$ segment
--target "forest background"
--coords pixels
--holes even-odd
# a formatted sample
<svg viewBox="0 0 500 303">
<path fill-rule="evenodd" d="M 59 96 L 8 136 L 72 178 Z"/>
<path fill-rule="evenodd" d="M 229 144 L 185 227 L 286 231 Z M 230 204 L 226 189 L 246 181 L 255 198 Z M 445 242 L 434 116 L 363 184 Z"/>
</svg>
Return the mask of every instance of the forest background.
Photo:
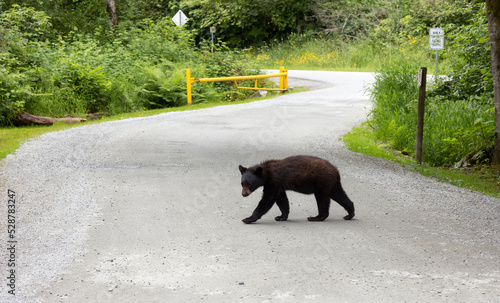
<svg viewBox="0 0 500 303">
<path fill-rule="evenodd" d="M 257 74 L 261 68 L 315 69 L 353 71 L 377 71 L 376 84 L 369 90 L 374 104 L 368 125 L 379 140 L 406 154 L 413 155 L 416 129 L 417 94 L 416 74 L 421 66 L 429 66 L 429 74 L 434 74 L 434 52 L 428 48 L 428 28 L 442 27 L 446 34 L 445 50 L 440 52 L 439 78 L 430 83 L 426 113 L 424 162 L 437 166 L 451 166 L 468 154 L 471 162 L 486 163 L 493 147 L 495 131 L 492 72 L 486 15 L 484 1 L 464 0 L 299 0 L 295 1 L 275 0 L 181 0 L 107 1 L 99 0 L 0 0 L 0 125 L 11 126 L 20 112 L 52 117 L 79 116 L 96 112 L 107 112 L 113 115 L 182 105 L 186 103 L 185 69 L 189 67 L 196 78 Z M 193 102 L 235 101 L 246 98 L 249 92 L 237 90 L 226 82 L 194 86 Z M 176 27 L 171 19 L 180 8 L 190 19 L 183 28 Z M 214 52 L 211 52 L 210 27 L 216 27 Z"/>
</svg>

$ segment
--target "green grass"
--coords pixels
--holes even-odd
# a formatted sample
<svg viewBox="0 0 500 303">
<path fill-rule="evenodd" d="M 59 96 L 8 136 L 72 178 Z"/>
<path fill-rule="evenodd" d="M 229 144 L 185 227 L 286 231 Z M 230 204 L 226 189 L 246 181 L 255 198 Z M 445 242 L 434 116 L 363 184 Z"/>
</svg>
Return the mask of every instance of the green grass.
<svg viewBox="0 0 500 303">
<path fill-rule="evenodd" d="M 429 75 L 434 73 L 434 52 L 428 49 L 428 38 L 423 36 L 417 37 L 408 36 L 400 39 L 398 43 L 390 44 L 376 43 L 370 39 L 346 42 L 338 39 L 330 39 L 316 38 L 306 35 L 292 35 L 288 41 L 273 44 L 248 52 L 247 56 L 256 62 L 261 68 L 274 69 L 284 66 L 288 69 L 311 70 L 323 70 L 371 72 L 378 70 L 389 62 L 394 61 L 408 60 L 414 62 L 418 62 L 418 66 L 427 66 Z M 448 60 L 441 60 L 439 65 L 440 73 L 450 69 Z"/>
<path fill-rule="evenodd" d="M 469 153 L 475 150 L 492 144 L 494 131 L 494 110 L 493 101 L 488 98 L 472 97 L 465 100 L 454 100 L 441 96 L 437 96 L 433 88 L 435 84 L 431 82 L 428 89 L 428 95 L 425 102 L 424 148 L 428 151 L 423 156 L 423 161 L 434 166 L 452 166 Z M 371 122 L 376 130 L 377 139 L 387 142 L 391 148 L 413 154 L 415 146 L 416 120 L 418 105 L 418 89 L 415 78 L 420 65 L 416 62 L 401 58 L 390 62 L 375 76 L 375 82 L 369 90 L 373 105 L 371 113 Z"/>
<path fill-rule="evenodd" d="M 413 159 L 393 150 L 388 149 L 385 145 L 376 141 L 376 137 L 371 128 L 365 122 L 362 126 L 353 128 L 351 132 L 343 136 L 343 140 L 349 150 L 373 157 L 381 158 L 396 162 L 403 166 L 421 174 L 456 186 L 476 191 L 499 198 L 500 198 L 500 167 L 492 167 L 484 166 L 467 169 L 454 169 L 439 167 L 433 167 L 423 164 L 417 164 Z"/>
<path fill-rule="evenodd" d="M 54 126 L 48 127 L 41 126 L 19 127 L 4 127 L 0 128 L 0 159 L 5 158 L 8 154 L 12 153 L 19 148 L 22 143 L 32 138 L 40 135 L 47 132 L 57 131 L 65 129 L 70 125 L 58 122 Z"/>
<path fill-rule="evenodd" d="M 376 139 L 374 133 L 370 131 L 368 127 L 366 125 L 354 128 L 351 132 L 343 136 L 343 140 L 350 151 L 361 153 L 368 156 L 379 158 L 383 158 L 392 161 L 403 160 L 396 157 L 393 153 L 382 147 L 376 143 Z"/>
</svg>

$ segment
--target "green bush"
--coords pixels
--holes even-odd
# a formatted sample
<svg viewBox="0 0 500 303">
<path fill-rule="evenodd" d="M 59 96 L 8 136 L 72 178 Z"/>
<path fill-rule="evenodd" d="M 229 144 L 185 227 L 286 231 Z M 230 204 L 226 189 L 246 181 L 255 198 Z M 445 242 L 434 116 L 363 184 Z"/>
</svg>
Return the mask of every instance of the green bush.
<svg viewBox="0 0 500 303">
<path fill-rule="evenodd" d="M 446 28 L 447 36 L 447 46 L 444 51 L 444 58 L 449 59 L 453 71 L 449 74 L 447 78 L 440 82 L 433 95 L 455 100 L 467 99 L 471 96 L 493 95 L 493 87 L 488 27 L 484 3 L 480 11 L 474 15 L 471 20 L 471 24 L 463 26 L 450 25 Z"/>
<path fill-rule="evenodd" d="M 418 95 L 416 77 L 419 67 L 415 62 L 403 57 L 387 62 L 380 72 L 376 74 L 374 86 L 370 91 L 373 102 L 373 108 L 371 114 L 372 118 L 377 130 L 377 135 L 380 140 L 389 141 L 394 148 L 411 152 L 414 148 L 411 143 L 415 143 L 416 116 Z"/>
<path fill-rule="evenodd" d="M 444 56 L 451 72 L 428 86 L 424 127 L 423 160 L 431 165 L 440 166 L 451 166 L 470 153 L 493 144 L 495 125 L 494 121 L 493 88 L 487 24 L 484 5 L 480 5 L 480 11 L 473 15 L 469 25 L 450 25 L 446 28 L 448 43 Z M 419 67 L 414 62 L 422 62 L 414 56 L 409 60 L 384 60 L 374 86 L 371 90 L 371 96 L 374 103 L 371 122 L 379 140 L 389 141 L 390 147 L 413 154 L 415 146 L 417 102 L 417 90 L 415 78 Z M 457 16 L 466 16 L 461 8 L 455 8 Z M 446 13 L 450 16 L 454 14 L 452 9 Z"/>
<path fill-rule="evenodd" d="M 180 106 L 186 104 L 187 96 L 186 89 L 185 70 L 180 68 L 169 68 L 164 64 L 162 65 L 150 66 L 142 67 L 136 74 L 139 79 L 137 79 L 137 96 L 143 103 L 144 108 L 151 109 Z M 220 97 L 215 90 L 211 90 L 211 85 L 195 85 L 192 90 L 193 102 L 194 104 L 206 101 L 210 101 Z"/>
<path fill-rule="evenodd" d="M 51 45 L 46 45 L 40 48 L 37 55 L 38 67 L 30 69 L 29 73 L 34 94 L 26 101 L 26 111 L 33 114 L 60 117 L 66 114 L 73 115 L 83 115 L 91 112 L 108 111 L 112 99 L 110 93 L 113 83 L 106 73 L 103 66 L 99 65 L 99 60 L 105 57 L 95 42 L 79 42 L 71 44 L 61 40 Z"/>
<path fill-rule="evenodd" d="M 22 8 L 15 4 L 11 9 L 0 13 L 0 125 L 10 125 L 15 117 L 23 110 L 26 103 L 32 95 L 32 89 L 30 85 L 30 70 L 35 63 L 36 51 L 44 44 L 38 41 L 43 35 L 49 26 L 49 17 L 42 12 L 38 12 L 31 8 Z"/>
<path fill-rule="evenodd" d="M 478 149 L 492 144 L 494 137 L 494 110 L 492 100 L 489 96 L 477 97 L 473 96 L 464 100 L 447 100 L 441 97 L 427 97 L 424 128 L 423 149 L 423 161 L 435 166 L 449 166 L 454 164 L 469 153 Z M 415 144 L 418 91 L 416 81 L 418 66 L 405 60 L 403 61 L 393 61 L 389 64 L 385 65 L 376 78 L 375 84 L 370 91 L 373 104 L 370 123 L 374 128 L 378 140 L 387 141 L 392 148 L 414 154 Z"/>
<path fill-rule="evenodd" d="M 7 125 L 11 124 L 13 119 L 22 111 L 25 103 L 24 98 L 26 91 L 23 92 L 22 83 L 23 76 L 18 73 L 11 73 L 4 67 L 0 67 L 0 124 Z"/>
<path fill-rule="evenodd" d="M 425 118 L 424 137 L 424 161 L 432 165 L 439 166 L 450 166 L 456 163 L 466 155 L 483 147 L 487 147 L 493 143 L 495 126 L 494 119 L 494 108 L 490 105 L 480 102 L 475 98 L 471 98 L 467 100 L 449 101 L 439 101 L 435 99 L 431 99 L 427 107 Z"/>
<path fill-rule="evenodd" d="M 47 29 L 47 16 L 32 9 L 16 7 L 0 16 L 0 50 L 0 125 L 9 125 L 14 117 L 21 111 L 43 116 L 60 117 L 65 115 L 82 116 L 88 113 L 106 111 L 111 114 L 184 105 L 187 101 L 185 70 L 190 67 L 194 77 L 222 77 L 243 74 L 252 74 L 257 72 L 247 60 L 243 52 L 230 50 L 221 42 L 215 46 L 215 53 L 209 53 L 207 43 L 198 48 L 194 45 L 194 32 L 176 28 L 168 17 L 155 21 L 146 19 L 115 34 L 97 27 L 94 34 L 81 34 L 76 30 L 51 41 L 39 41 Z M 248 95 L 236 91 L 234 87 L 226 83 L 194 85 L 192 89 L 193 103 L 206 102 L 223 99 L 231 101 Z M 33 20 L 28 17 L 33 14 Z"/>
</svg>

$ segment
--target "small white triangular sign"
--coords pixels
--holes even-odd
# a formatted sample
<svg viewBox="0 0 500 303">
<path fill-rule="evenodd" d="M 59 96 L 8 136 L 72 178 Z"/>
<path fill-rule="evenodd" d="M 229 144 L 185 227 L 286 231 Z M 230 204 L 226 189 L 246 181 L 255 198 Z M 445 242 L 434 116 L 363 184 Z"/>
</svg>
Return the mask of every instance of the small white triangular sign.
<svg viewBox="0 0 500 303">
<path fill-rule="evenodd" d="M 180 10 L 179 10 L 172 19 L 173 22 L 178 26 L 182 26 L 187 23 L 188 19 L 186 15 Z"/>
</svg>

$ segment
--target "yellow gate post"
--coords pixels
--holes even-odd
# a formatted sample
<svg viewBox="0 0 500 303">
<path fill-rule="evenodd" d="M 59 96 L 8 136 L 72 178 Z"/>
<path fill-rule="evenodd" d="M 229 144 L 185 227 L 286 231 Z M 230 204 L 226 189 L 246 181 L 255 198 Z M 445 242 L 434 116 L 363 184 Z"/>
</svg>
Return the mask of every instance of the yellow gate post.
<svg viewBox="0 0 500 303">
<path fill-rule="evenodd" d="M 282 95 L 285 90 L 288 90 L 288 78 L 287 71 L 284 67 L 280 67 L 279 72 L 281 74 L 285 74 L 284 76 L 280 76 L 280 85 L 281 93 Z"/>
<path fill-rule="evenodd" d="M 192 103 L 191 86 L 192 83 L 194 83 L 194 79 L 191 78 L 190 69 L 186 69 L 186 73 L 187 91 L 187 99 L 188 105 L 191 105 Z"/>
</svg>

